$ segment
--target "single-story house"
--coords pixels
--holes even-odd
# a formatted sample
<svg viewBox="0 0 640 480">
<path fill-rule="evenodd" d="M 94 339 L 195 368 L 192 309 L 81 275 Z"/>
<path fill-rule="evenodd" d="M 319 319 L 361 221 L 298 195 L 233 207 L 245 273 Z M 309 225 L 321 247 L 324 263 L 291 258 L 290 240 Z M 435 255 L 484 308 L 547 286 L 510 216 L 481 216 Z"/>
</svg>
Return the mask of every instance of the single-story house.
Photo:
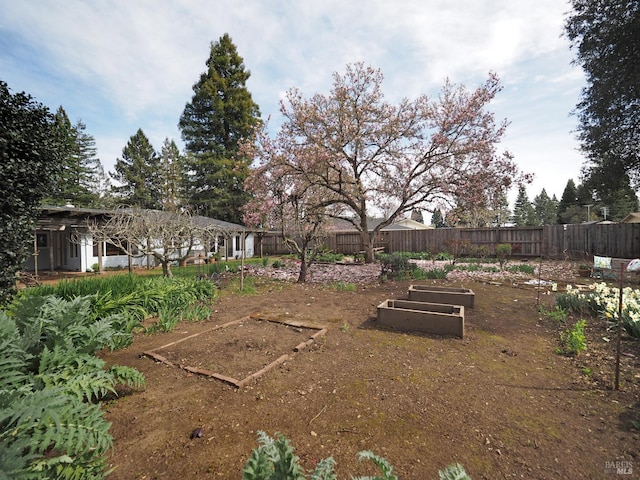
<svg viewBox="0 0 640 480">
<path fill-rule="evenodd" d="M 53 206 L 42 206 L 36 224 L 36 231 L 32 256 L 28 259 L 25 269 L 29 271 L 55 271 L 59 270 L 83 272 L 93 270 L 96 264 L 99 269 L 112 268 L 126 268 L 130 266 L 155 266 L 154 258 L 148 256 L 130 257 L 109 241 L 95 242 L 88 228 L 88 222 L 104 222 L 113 214 L 115 210 L 86 208 L 80 208 L 68 205 L 63 207 Z M 200 216 L 195 218 L 197 222 L 220 227 L 221 234 L 212 242 L 199 242 L 192 248 L 191 257 L 208 257 L 215 253 L 227 258 L 241 258 L 244 250 L 244 258 L 252 257 L 254 253 L 254 234 L 244 226 Z"/>
</svg>

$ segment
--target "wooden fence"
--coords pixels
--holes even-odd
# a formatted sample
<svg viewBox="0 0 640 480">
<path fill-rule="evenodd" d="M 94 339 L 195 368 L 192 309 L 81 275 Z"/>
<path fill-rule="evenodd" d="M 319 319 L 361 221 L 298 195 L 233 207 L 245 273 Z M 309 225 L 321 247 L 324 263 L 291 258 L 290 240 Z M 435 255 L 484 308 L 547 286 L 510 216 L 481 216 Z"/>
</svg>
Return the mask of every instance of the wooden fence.
<svg viewBox="0 0 640 480">
<path fill-rule="evenodd" d="M 375 242 L 375 247 L 383 247 L 386 253 L 403 251 L 414 252 L 449 252 L 472 256 L 485 255 L 494 256 L 496 245 L 506 243 L 512 245 L 512 255 L 524 257 L 539 257 L 561 259 L 587 259 L 595 255 L 624 258 L 640 258 L 640 224 L 596 224 L 550 225 L 538 227 L 470 228 L 447 228 L 423 230 L 398 230 L 381 232 Z M 337 253 L 352 254 L 364 250 L 358 232 L 331 232 L 322 241 L 326 248 Z M 261 246 L 256 246 L 256 252 L 260 252 L 264 255 L 274 255 L 290 253 L 278 235 L 270 233 L 262 239 Z"/>
</svg>

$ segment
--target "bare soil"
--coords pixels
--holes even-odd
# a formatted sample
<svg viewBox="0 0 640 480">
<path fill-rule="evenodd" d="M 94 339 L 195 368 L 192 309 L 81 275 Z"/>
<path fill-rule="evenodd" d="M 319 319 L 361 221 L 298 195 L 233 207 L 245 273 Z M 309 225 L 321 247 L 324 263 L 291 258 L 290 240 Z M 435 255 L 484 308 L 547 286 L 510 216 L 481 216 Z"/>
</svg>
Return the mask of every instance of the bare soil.
<svg viewBox="0 0 640 480">
<path fill-rule="evenodd" d="M 459 461 L 474 479 L 640 478 L 640 431 L 633 424 L 640 421 L 640 342 L 623 335 L 619 391 L 614 391 L 615 335 L 602 320 L 588 319 L 588 350 L 574 358 L 556 353 L 560 333 L 578 319 L 570 318 L 565 326 L 539 313 L 538 304 L 552 309 L 554 295 L 546 288 L 539 292 L 526 283 L 527 276 L 409 282 L 379 282 L 361 271 L 369 266 L 323 267 L 315 270 L 315 283 L 301 285 L 266 274 L 255 278 L 256 294 L 232 294 L 221 280 L 222 290 L 208 322 L 182 323 L 171 333 L 137 336 L 131 348 L 102 354 L 106 362 L 132 366 L 144 373 L 148 383 L 143 391 L 122 391 L 121 396 L 104 406 L 115 444 L 109 461 L 114 468 L 111 479 L 238 479 L 251 450 L 257 446 L 257 430 L 289 437 L 303 466 L 310 470 L 319 459 L 334 456 L 339 478 L 377 473 L 370 463 L 357 461 L 357 452 L 368 449 L 388 459 L 400 479 L 432 479 L 447 465 Z M 376 306 L 388 298 L 405 298 L 411 282 L 469 288 L 475 292 L 475 309 L 466 309 L 464 340 L 398 332 L 376 326 Z M 209 369 L 236 378 L 261 369 L 284 352 L 289 358 L 239 389 L 219 380 L 156 361 L 143 353 L 200 332 L 206 332 L 162 350 L 173 363 Z M 310 337 L 308 329 L 255 320 L 214 331 L 210 328 L 250 315 L 329 327 L 325 336 L 296 353 L 292 347 Z M 580 281 L 574 264 L 546 265 L 544 280 L 557 282 L 559 287 Z M 632 467 L 632 475 L 615 475 L 616 461 L 620 467 Z M 355 291 L 340 289 L 339 281 L 357 284 Z M 202 428 L 202 437 L 190 438 L 195 428 Z"/>
</svg>

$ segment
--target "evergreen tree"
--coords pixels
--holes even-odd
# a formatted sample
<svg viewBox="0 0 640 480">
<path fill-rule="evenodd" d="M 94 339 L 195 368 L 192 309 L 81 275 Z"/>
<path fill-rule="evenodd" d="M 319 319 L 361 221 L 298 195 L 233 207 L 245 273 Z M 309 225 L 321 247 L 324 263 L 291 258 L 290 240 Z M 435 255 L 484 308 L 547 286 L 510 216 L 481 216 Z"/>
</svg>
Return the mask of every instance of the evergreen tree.
<svg viewBox="0 0 640 480">
<path fill-rule="evenodd" d="M 169 211 L 176 211 L 182 206 L 186 206 L 185 195 L 185 183 L 186 179 L 185 160 L 181 154 L 175 142 L 166 138 L 162 146 L 160 159 L 161 165 L 161 171 L 162 205 L 163 209 Z"/>
<path fill-rule="evenodd" d="M 543 188 L 540 194 L 535 197 L 534 196 L 533 205 L 538 226 L 539 225 L 552 225 L 557 223 L 557 216 L 558 202 L 554 195 L 553 199 L 549 197 L 545 189 Z"/>
<path fill-rule="evenodd" d="M 538 223 L 536 218 L 534 209 L 528 197 L 525 187 L 523 185 L 519 186 L 518 195 L 515 202 L 512 218 L 513 223 L 517 226 L 533 226 Z"/>
<path fill-rule="evenodd" d="M 99 164 L 96 171 L 96 192 L 99 199 L 96 206 L 102 208 L 111 208 L 116 206 L 116 200 L 113 193 L 110 177 L 105 171 L 103 165 Z"/>
<path fill-rule="evenodd" d="M 618 180 L 613 191 L 606 191 L 600 198 L 601 209 L 606 208 L 607 214 L 602 216 L 608 220 L 617 221 L 621 220 L 630 213 L 638 211 L 639 205 L 637 194 L 631 186 L 628 175 L 623 175 Z"/>
<path fill-rule="evenodd" d="M 35 230 L 35 223 L 43 197 L 51 195 L 53 188 L 58 182 L 64 164 L 65 146 L 55 119 L 48 109 L 24 93 L 13 94 L 5 82 L 0 81 L 0 185 L 2 192 L 0 203 L 0 292 L 0 305 L 4 305 L 11 297 L 16 283 L 16 272 L 22 269 L 32 249 Z"/>
<path fill-rule="evenodd" d="M 502 226 L 511 216 L 508 199 L 506 193 L 503 191 L 498 193 L 495 197 L 492 202 L 491 212 L 493 219 L 491 223 L 487 226 Z"/>
<path fill-rule="evenodd" d="M 442 228 L 446 226 L 441 210 L 437 207 L 433 212 L 431 220 L 431 225 L 435 227 L 436 228 Z"/>
<path fill-rule="evenodd" d="M 413 209 L 411 212 L 411 219 L 420 223 L 424 224 L 424 220 L 422 211 L 418 209 Z"/>
<path fill-rule="evenodd" d="M 557 216 L 559 224 L 580 223 L 579 215 L 582 208 L 579 204 L 576 185 L 573 179 L 569 179 L 566 185 L 561 198 L 558 204 Z"/>
<path fill-rule="evenodd" d="M 239 150 L 241 143 L 252 135 L 254 129 L 260 122 L 260 109 L 245 86 L 251 72 L 246 70 L 242 59 L 228 34 L 224 34 L 217 42 L 211 44 L 210 55 L 206 63 L 207 69 L 193 87 L 194 95 L 183 111 L 179 124 L 188 155 L 187 160 L 190 175 L 188 179 L 188 201 L 200 214 L 239 224 L 242 216 L 241 208 L 249 199 L 244 187 L 244 181 L 248 175 L 251 159 L 242 156 Z"/>
<path fill-rule="evenodd" d="M 582 149 L 589 161 L 585 169 L 586 178 L 595 177 L 609 186 L 608 190 L 612 192 L 618 189 L 613 186 L 622 175 L 628 174 L 636 185 L 640 182 L 640 109 L 640 91 L 638 80 L 640 76 L 640 0 L 571 0 L 572 11 L 565 21 L 565 31 L 576 54 L 575 63 L 582 66 L 586 77 L 586 84 L 577 108 L 579 123 L 579 138 Z"/>
<path fill-rule="evenodd" d="M 127 144 L 123 149 L 121 158 L 117 159 L 115 166 L 115 171 L 110 174 L 120 185 L 112 187 L 116 197 L 122 202 L 139 208 L 158 209 L 162 207 L 161 171 L 159 158 L 149 140 L 142 129 L 138 129 L 135 135 L 131 136 Z"/>
<path fill-rule="evenodd" d="M 86 126 L 80 119 L 72 125 L 63 107 L 59 107 L 55 115 L 55 122 L 61 136 L 64 161 L 62 176 L 53 193 L 45 199 L 45 203 L 50 203 L 54 205 L 62 205 L 70 203 L 78 207 L 86 207 L 97 206 L 101 204 L 100 191 L 100 184 L 105 181 L 104 171 L 100 161 L 96 156 L 95 138 L 86 132 Z"/>
</svg>

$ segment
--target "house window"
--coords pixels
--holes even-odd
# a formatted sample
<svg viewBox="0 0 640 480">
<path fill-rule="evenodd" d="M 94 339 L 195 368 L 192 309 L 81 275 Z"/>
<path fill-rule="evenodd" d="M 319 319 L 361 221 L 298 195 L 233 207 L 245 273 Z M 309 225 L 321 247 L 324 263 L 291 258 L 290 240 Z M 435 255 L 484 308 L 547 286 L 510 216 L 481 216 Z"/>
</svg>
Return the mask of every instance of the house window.
<svg viewBox="0 0 640 480">
<path fill-rule="evenodd" d="M 235 251 L 239 251 L 242 249 L 241 244 L 241 236 L 236 236 L 235 239 Z"/>
<path fill-rule="evenodd" d="M 44 233 L 40 233 L 36 234 L 36 244 L 38 248 L 47 248 L 48 246 L 48 234 Z"/>
<path fill-rule="evenodd" d="M 127 253 L 123 250 L 112 243 L 107 241 L 103 243 L 103 256 L 112 256 L 127 255 Z M 93 243 L 93 256 L 96 257 L 98 256 L 98 243 Z M 133 252 L 134 254 L 137 252 Z"/>
<path fill-rule="evenodd" d="M 69 254 L 71 258 L 78 258 L 79 256 L 79 245 L 77 242 L 71 241 L 69 243 L 69 247 L 70 251 Z"/>
</svg>

